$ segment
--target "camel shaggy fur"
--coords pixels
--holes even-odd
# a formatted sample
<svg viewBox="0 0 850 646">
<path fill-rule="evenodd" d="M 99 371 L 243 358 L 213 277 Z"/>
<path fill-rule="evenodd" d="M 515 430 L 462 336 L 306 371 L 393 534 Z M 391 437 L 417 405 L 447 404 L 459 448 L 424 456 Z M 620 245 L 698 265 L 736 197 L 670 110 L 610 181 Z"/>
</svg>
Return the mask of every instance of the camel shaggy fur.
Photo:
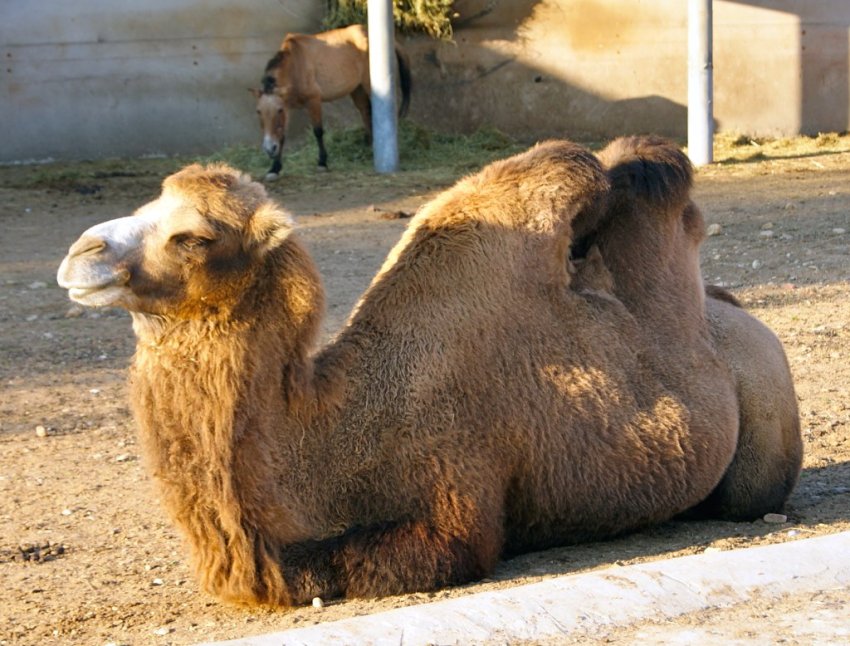
<svg viewBox="0 0 850 646">
<path fill-rule="evenodd" d="M 739 414 L 733 374 L 716 355 L 695 298 L 676 309 L 670 351 L 659 350 L 656 330 L 648 329 L 640 306 L 631 309 L 609 294 L 571 289 L 568 262 L 573 223 L 603 220 L 611 181 L 594 155 L 570 142 L 549 142 L 491 166 L 453 186 L 419 211 L 333 343 L 313 351 L 324 300 L 319 277 L 288 216 L 248 177 L 223 166 L 190 166 L 165 180 L 161 196 L 131 216 L 92 227 L 73 245 L 58 272 L 59 281 L 80 304 L 123 306 L 131 312 L 138 345 L 131 370 L 131 395 L 149 468 L 161 489 L 168 512 L 187 537 L 203 588 L 229 601 L 279 605 L 301 604 L 316 596 L 377 596 L 433 589 L 485 577 L 501 556 L 617 534 L 667 519 L 697 506 L 717 488 L 735 454 Z"/>
<path fill-rule="evenodd" d="M 656 137 L 642 136 L 617 139 L 599 153 L 612 185 L 606 210 L 580 217 L 575 227 L 583 231 L 574 248 L 589 248 L 587 255 L 572 261 L 577 275 L 574 287 L 597 290 L 617 296 L 635 315 L 644 330 L 656 330 L 654 347 L 660 354 L 666 347 L 677 354 L 676 365 L 682 353 L 706 343 L 705 352 L 714 354 L 732 371 L 739 407 L 739 437 L 735 458 L 716 491 L 689 514 L 748 520 L 781 508 L 797 481 L 803 459 L 798 406 L 792 378 L 782 345 L 771 331 L 744 310 L 735 297 L 716 285 L 703 288 L 697 252 L 706 234 L 702 214 L 690 198 L 693 175 L 689 159 L 672 143 Z M 674 364 L 662 372 L 676 378 L 671 387 L 688 382 L 687 375 L 679 374 Z M 705 370 L 705 363 L 694 361 L 693 370 Z M 693 334 L 698 332 L 701 342 L 696 344 Z"/>
</svg>

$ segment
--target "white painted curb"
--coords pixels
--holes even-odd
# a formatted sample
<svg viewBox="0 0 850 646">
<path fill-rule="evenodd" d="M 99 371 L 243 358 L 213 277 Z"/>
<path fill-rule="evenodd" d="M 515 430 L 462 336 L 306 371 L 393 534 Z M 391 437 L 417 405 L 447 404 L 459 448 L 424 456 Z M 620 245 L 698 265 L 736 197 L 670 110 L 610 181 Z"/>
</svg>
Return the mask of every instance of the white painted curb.
<svg viewBox="0 0 850 646">
<path fill-rule="evenodd" d="M 591 637 L 606 630 L 648 620 L 662 620 L 713 607 L 726 607 L 746 601 L 756 592 L 763 597 L 777 597 L 786 593 L 802 593 L 850 587 L 850 531 L 821 537 L 730 551 L 703 554 L 576 575 L 569 575 L 505 590 L 487 592 L 276 633 L 217 643 L 222 646 L 258 646 L 350 644 L 377 646 L 391 645 L 462 644 L 551 639 L 564 636 Z"/>
</svg>

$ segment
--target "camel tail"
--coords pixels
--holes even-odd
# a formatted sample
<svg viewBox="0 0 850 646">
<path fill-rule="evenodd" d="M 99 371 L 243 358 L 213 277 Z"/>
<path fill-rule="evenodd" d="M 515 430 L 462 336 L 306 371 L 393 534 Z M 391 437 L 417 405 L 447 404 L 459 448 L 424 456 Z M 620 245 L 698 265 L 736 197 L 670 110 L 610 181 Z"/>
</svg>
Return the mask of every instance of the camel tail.
<svg viewBox="0 0 850 646">
<path fill-rule="evenodd" d="M 412 88 L 412 79 L 408 57 L 397 45 L 395 50 L 398 63 L 399 77 L 399 83 L 402 93 L 402 101 L 397 115 L 401 118 L 405 116 L 408 110 Z"/>
<path fill-rule="evenodd" d="M 614 191 L 625 195 L 632 199 L 641 200 L 668 207 L 681 204 L 688 200 L 693 181 L 693 169 L 689 159 L 674 143 L 660 137 L 652 136 L 633 136 L 616 139 L 599 154 L 600 161 L 607 167 Z"/>
</svg>

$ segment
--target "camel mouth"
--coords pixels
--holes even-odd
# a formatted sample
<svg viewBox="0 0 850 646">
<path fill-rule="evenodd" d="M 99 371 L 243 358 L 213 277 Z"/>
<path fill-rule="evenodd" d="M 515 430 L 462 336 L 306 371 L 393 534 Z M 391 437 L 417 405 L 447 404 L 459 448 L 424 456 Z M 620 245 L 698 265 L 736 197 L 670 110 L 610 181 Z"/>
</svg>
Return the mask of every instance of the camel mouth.
<svg viewBox="0 0 850 646">
<path fill-rule="evenodd" d="M 103 286 L 87 287 L 72 287 L 68 288 L 69 297 L 73 300 L 78 300 L 85 299 L 89 296 L 102 290 L 108 287 L 108 284 Z"/>
<path fill-rule="evenodd" d="M 123 286 L 115 283 L 85 287 L 68 287 L 68 295 L 71 300 L 82 305 L 93 307 L 101 307 L 114 305 L 124 296 L 125 290 Z"/>
</svg>

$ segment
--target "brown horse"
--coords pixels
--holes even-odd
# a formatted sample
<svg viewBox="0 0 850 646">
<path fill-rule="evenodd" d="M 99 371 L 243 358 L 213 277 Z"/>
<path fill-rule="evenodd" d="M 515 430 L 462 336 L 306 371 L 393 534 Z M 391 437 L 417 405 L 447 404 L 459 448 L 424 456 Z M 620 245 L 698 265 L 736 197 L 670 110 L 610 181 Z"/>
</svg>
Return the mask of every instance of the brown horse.
<svg viewBox="0 0 850 646">
<path fill-rule="evenodd" d="M 322 104 L 349 95 L 360 113 L 366 130 L 367 143 L 371 143 L 371 118 L 370 81 L 367 32 L 362 25 L 354 25 L 313 35 L 287 34 L 278 52 L 267 63 L 261 88 L 251 90 L 257 99 L 257 109 L 263 134 L 263 148 L 272 160 L 272 165 L 266 176 L 267 181 L 277 179 L 282 166 L 281 157 L 288 124 L 288 110 L 306 107 L 319 150 L 318 167 L 327 170 L 327 153 L 323 143 Z M 396 43 L 395 47 L 402 98 L 398 116 L 404 116 L 409 104 L 411 85 L 410 66 L 406 55 Z"/>
</svg>

